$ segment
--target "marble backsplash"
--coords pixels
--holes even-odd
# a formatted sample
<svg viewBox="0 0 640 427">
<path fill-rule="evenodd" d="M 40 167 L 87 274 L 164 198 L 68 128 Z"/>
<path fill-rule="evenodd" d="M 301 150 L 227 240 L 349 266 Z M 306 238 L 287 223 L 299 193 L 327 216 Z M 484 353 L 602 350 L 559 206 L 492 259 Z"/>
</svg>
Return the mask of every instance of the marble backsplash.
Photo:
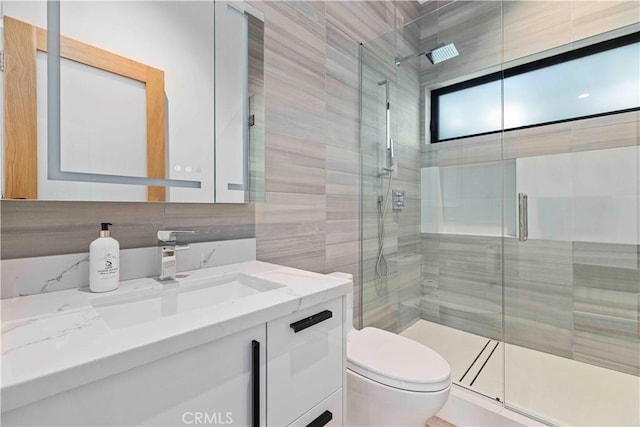
<svg viewBox="0 0 640 427">
<path fill-rule="evenodd" d="M 89 253 L 82 253 L 1 260 L 0 265 L 1 288 L 0 297 L 3 299 L 89 286 Z M 242 239 L 189 244 L 190 248 L 177 253 L 177 271 L 179 272 L 253 260 L 256 260 L 256 238 Z M 120 251 L 120 281 L 138 278 L 158 276 L 160 269 L 158 247 L 144 247 L 146 248 L 125 249 Z"/>
</svg>

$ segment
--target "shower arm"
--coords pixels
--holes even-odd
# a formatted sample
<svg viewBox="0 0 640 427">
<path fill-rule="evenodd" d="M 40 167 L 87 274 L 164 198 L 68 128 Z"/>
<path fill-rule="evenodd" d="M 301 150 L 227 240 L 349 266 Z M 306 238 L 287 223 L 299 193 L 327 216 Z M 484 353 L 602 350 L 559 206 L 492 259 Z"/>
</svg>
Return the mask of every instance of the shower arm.
<svg viewBox="0 0 640 427">
<path fill-rule="evenodd" d="M 424 55 L 428 52 L 422 51 L 424 52 L 418 52 L 402 57 L 396 57 L 395 62 L 395 66 L 399 66 L 404 62 L 407 60 Z"/>
</svg>

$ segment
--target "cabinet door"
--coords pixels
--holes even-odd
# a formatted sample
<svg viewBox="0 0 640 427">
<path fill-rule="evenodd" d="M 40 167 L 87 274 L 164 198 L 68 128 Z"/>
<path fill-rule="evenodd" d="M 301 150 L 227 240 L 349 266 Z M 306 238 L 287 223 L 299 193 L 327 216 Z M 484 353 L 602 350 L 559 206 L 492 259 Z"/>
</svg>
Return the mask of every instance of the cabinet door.
<svg viewBox="0 0 640 427">
<path fill-rule="evenodd" d="M 2 425 L 32 425 L 49 426 L 53 425 L 82 426 L 98 425 L 113 426 L 152 425 L 159 426 L 204 425 L 253 426 L 254 366 L 253 353 L 258 350 L 259 381 L 259 426 L 265 426 L 265 404 L 266 386 L 265 357 L 266 343 L 265 324 L 222 338 L 90 384 L 73 389 L 34 403 L 2 414 Z M 259 342 L 259 346 L 254 350 L 253 341 Z"/>
<path fill-rule="evenodd" d="M 268 400 L 268 426 L 283 426 L 291 423 L 336 391 L 342 386 L 343 372 L 343 345 L 342 298 L 338 298 L 272 321 L 267 323 L 268 339 Z"/>
</svg>

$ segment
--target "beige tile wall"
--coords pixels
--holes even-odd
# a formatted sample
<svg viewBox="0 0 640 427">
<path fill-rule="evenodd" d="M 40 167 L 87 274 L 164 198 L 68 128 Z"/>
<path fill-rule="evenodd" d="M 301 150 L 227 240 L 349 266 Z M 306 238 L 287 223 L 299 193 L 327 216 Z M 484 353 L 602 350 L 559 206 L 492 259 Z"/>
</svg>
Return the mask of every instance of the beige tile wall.
<svg viewBox="0 0 640 427">
<path fill-rule="evenodd" d="M 118 203 L 5 200 L 0 203 L 1 239 L 2 259 L 42 256 L 86 252 L 91 241 L 97 237 L 101 222 L 113 222 L 112 236 L 119 240 L 122 249 L 152 246 L 156 245 L 156 230 L 164 228 L 193 229 L 198 233 L 188 238 L 192 242 L 254 237 L 254 209 L 251 205 L 175 204 L 153 203 Z"/>
<path fill-rule="evenodd" d="M 342 271 L 354 274 L 357 295 L 359 291 L 359 268 L 360 246 L 359 240 L 360 172 L 360 98 L 359 45 L 386 33 L 419 16 L 418 2 L 407 1 L 349 2 L 259 2 L 255 5 L 265 12 L 266 26 L 265 55 L 267 114 L 267 164 L 266 203 L 256 205 L 256 230 L 258 259 L 320 272 Z M 357 297 L 355 320 L 359 318 L 359 300 Z"/>
<path fill-rule="evenodd" d="M 628 25 L 638 23 L 640 14 L 640 2 L 624 0 L 600 1 L 575 0 L 571 1 L 504 1 L 504 52 L 505 62 L 586 38 Z"/>
</svg>

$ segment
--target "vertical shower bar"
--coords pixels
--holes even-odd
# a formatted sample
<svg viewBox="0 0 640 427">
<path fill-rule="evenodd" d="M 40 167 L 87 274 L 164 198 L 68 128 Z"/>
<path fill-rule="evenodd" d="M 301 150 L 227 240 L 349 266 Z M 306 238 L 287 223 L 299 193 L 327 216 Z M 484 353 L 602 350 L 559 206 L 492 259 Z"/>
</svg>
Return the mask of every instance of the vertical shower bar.
<svg viewBox="0 0 640 427">
<path fill-rule="evenodd" d="M 388 79 L 386 79 L 379 82 L 378 85 L 382 86 L 383 85 L 385 86 L 385 90 L 386 126 L 385 132 L 386 154 L 387 168 L 392 168 L 394 164 L 394 152 L 393 141 L 391 137 L 391 128 L 390 105 L 390 83 Z"/>
<path fill-rule="evenodd" d="M 379 279 L 383 279 L 387 278 L 388 272 L 387 262 L 384 253 L 384 241 L 385 229 L 384 224 L 391 184 L 393 179 L 392 175 L 393 159 L 393 143 L 391 138 L 390 109 L 390 83 L 388 78 L 378 82 L 378 86 L 385 86 L 385 150 L 386 166 L 382 165 L 381 170 L 378 176 L 381 177 L 388 176 L 388 181 L 387 190 L 384 192 L 384 183 L 382 186 L 382 193 L 378 198 L 378 255 L 376 263 L 376 274 Z M 378 284 L 376 284 L 376 289 L 379 294 Z"/>
<path fill-rule="evenodd" d="M 389 155 L 390 143 L 390 95 L 389 80 L 384 80 L 385 90 L 385 122 L 386 126 L 385 131 L 385 138 L 387 154 L 387 167 L 390 167 Z"/>
</svg>

